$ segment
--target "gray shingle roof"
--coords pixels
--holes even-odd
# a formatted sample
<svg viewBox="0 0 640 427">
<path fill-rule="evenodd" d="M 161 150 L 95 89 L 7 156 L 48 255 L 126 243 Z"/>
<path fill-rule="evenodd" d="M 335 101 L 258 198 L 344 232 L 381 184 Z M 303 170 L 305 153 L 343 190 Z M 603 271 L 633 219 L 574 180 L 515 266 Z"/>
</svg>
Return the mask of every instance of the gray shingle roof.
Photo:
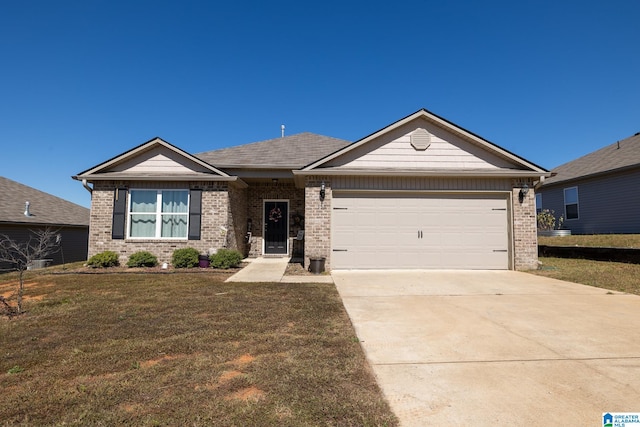
<svg viewBox="0 0 640 427">
<path fill-rule="evenodd" d="M 544 186 L 555 184 L 574 179 L 605 173 L 637 166 L 640 167 L 640 132 L 632 136 L 557 167 L 552 170 L 556 175 L 546 180 Z"/>
<path fill-rule="evenodd" d="M 70 225 L 89 226 L 90 210 L 86 208 L 68 201 L 17 182 L 4 177 L 0 177 L 0 223 L 43 224 L 54 226 Z M 26 201 L 30 201 L 30 211 L 33 215 L 29 217 L 24 215 Z"/>
<path fill-rule="evenodd" d="M 306 132 L 283 137 L 222 149 L 199 153 L 195 156 L 214 166 L 221 168 L 243 167 L 248 168 L 278 168 L 299 169 L 350 144 L 349 141 Z"/>
</svg>

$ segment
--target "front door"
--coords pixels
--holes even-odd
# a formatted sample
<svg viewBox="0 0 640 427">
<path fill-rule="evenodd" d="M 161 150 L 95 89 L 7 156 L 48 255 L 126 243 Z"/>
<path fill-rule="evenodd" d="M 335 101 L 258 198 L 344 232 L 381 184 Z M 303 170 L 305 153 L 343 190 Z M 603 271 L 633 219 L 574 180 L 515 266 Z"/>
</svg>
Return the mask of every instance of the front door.
<svg viewBox="0 0 640 427">
<path fill-rule="evenodd" d="M 288 252 L 288 201 L 264 201 L 264 254 L 281 254 L 286 255 Z"/>
</svg>

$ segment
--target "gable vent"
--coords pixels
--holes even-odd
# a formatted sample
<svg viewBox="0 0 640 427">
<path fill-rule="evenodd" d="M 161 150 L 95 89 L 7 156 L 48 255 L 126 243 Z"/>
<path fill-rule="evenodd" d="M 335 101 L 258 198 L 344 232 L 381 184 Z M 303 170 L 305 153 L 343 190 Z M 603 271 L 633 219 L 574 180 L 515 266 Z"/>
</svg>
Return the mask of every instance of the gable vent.
<svg viewBox="0 0 640 427">
<path fill-rule="evenodd" d="M 411 143 L 415 150 L 424 151 L 429 147 L 431 143 L 431 135 L 425 129 L 419 128 L 412 133 L 410 137 Z"/>
</svg>

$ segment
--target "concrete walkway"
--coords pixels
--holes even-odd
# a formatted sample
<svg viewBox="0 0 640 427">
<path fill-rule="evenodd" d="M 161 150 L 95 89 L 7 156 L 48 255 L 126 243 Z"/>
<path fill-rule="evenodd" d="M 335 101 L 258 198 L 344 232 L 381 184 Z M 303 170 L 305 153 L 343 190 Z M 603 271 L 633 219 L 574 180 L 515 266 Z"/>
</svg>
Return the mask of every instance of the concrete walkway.
<svg viewBox="0 0 640 427">
<path fill-rule="evenodd" d="M 496 425 L 543 426 L 549 425 L 578 426 L 602 425 L 602 412 L 639 412 L 640 405 L 640 297 L 512 271 L 332 271 L 334 281 L 382 390 L 403 426 L 492 426 Z"/>
<path fill-rule="evenodd" d="M 290 259 L 289 257 L 277 258 L 268 258 L 260 257 L 258 258 L 250 258 L 243 260 L 249 264 L 232 276 L 228 278 L 225 282 L 260 282 L 307 283 L 334 283 L 330 275 L 297 276 L 289 275 L 285 276 L 285 272 Z"/>
</svg>

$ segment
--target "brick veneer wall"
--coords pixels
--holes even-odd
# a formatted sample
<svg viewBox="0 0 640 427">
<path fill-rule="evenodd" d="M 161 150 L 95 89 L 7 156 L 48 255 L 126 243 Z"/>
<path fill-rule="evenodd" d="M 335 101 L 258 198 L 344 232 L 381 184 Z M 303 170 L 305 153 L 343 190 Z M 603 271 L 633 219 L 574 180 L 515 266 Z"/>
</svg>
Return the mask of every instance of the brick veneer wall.
<svg viewBox="0 0 640 427">
<path fill-rule="evenodd" d="M 99 181 L 94 183 L 92 195 L 88 257 L 107 250 L 119 252 L 121 264 L 125 264 L 132 253 L 143 250 L 148 251 L 155 255 L 160 263 L 170 262 L 174 250 L 181 248 L 190 247 L 196 248 L 202 253 L 221 248 L 230 243 L 236 245 L 235 237 L 231 239 L 219 228 L 223 226 L 229 228 L 229 203 L 228 184 L 224 182 L 165 182 L 161 183 L 153 182 L 127 182 Z M 202 189 L 202 204 L 201 233 L 200 240 L 187 240 L 133 239 L 115 240 L 111 239 L 112 229 L 112 218 L 114 190 L 123 187 L 127 188 L 172 189 Z"/>
<path fill-rule="evenodd" d="M 293 220 L 294 214 L 304 218 L 305 214 L 304 190 L 294 186 L 293 182 L 279 182 L 275 184 L 270 182 L 251 184 L 248 190 L 247 215 L 245 221 L 250 218 L 252 221 L 252 237 L 247 249 L 249 257 L 258 257 L 263 255 L 264 205 L 264 200 L 289 200 L 289 255 L 293 254 L 293 241 L 299 231 L 305 224 L 295 224 Z"/>
<path fill-rule="evenodd" d="M 514 245 L 514 270 L 523 270 L 536 269 L 538 265 L 537 220 L 536 222 L 535 197 L 534 191 L 530 189 L 527 195 L 520 204 L 519 197 L 521 182 L 513 182 L 512 196 L 513 206 L 512 210 L 513 216 L 513 224 L 512 228 Z M 531 189 L 533 183 L 528 180 L 527 184 Z"/>
<path fill-rule="evenodd" d="M 228 193 L 229 198 L 228 209 L 228 239 L 227 243 L 229 248 L 238 249 L 244 256 L 248 256 L 248 245 L 245 237 L 247 230 L 248 193 L 247 188 L 239 188 L 230 186 Z"/>
<path fill-rule="evenodd" d="M 320 176 L 308 176 L 305 180 L 305 258 L 304 263 L 305 267 L 309 266 L 309 257 L 326 257 L 325 268 L 330 271 L 331 265 L 331 259 L 330 255 L 331 247 L 331 212 L 332 196 L 331 181 L 328 177 Z M 325 183 L 325 196 L 324 201 L 320 200 L 319 194 L 322 181 Z"/>
<path fill-rule="evenodd" d="M 309 266 L 309 257 L 317 256 L 326 258 L 325 266 L 328 271 L 331 267 L 331 219 L 332 187 L 330 178 L 326 176 L 306 176 L 305 194 L 306 212 L 305 266 Z M 534 190 L 530 190 L 524 201 L 520 203 L 518 197 L 521 186 L 525 181 L 530 188 L 533 186 L 530 180 L 526 181 L 515 180 L 511 183 L 512 201 L 512 213 L 513 223 L 510 228 L 510 235 L 513 240 L 514 263 L 513 268 L 517 270 L 524 270 L 537 268 L 537 237 Z M 319 198 L 320 185 L 324 180 L 326 193 L 323 203 Z M 469 190 L 469 188 L 463 187 L 455 190 Z M 507 180 L 505 190 L 510 186 Z M 428 191 L 432 188 L 424 188 Z"/>
</svg>

